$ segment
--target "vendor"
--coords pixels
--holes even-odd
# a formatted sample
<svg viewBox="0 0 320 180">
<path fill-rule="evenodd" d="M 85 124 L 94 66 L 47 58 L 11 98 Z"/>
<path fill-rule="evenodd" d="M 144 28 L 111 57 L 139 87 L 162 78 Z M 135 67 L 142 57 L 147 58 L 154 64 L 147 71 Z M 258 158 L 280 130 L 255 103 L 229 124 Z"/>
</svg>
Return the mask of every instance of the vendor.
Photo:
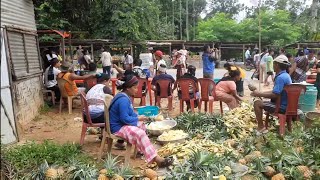
<svg viewBox="0 0 320 180">
<path fill-rule="evenodd" d="M 288 66 L 290 66 L 290 63 L 287 57 L 283 55 L 281 55 L 274 59 L 274 64 L 273 64 L 276 75 L 275 78 L 274 86 L 272 91 L 262 92 L 260 92 L 256 90 L 251 93 L 251 95 L 255 97 L 259 97 L 271 99 L 271 101 L 266 102 L 268 101 L 256 100 L 254 103 L 254 109 L 256 117 L 258 124 L 257 135 L 259 135 L 267 133 L 269 131 L 264 127 L 263 122 L 262 116 L 263 114 L 263 110 L 264 110 L 270 113 L 274 113 L 276 106 L 275 101 L 279 96 L 281 97 L 280 104 L 280 109 L 278 113 L 285 113 L 285 112 L 287 105 L 288 100 L 287 98 L 287 94 L 284 89 L 285 85 L 290 85 L 292 82 L 290 76 L 287 72 Z"/>
<path fill-rule="evenodd" d="M 317 74 L 316 78 L 315 87 L 316 87 L 318 92 L 317 97 L 317 107 L 320 107 L 320 52 L 319 50 L 317 57 L 318 61 L 319 62 L 315 63 L 315 70 L 314 68 L 313 73 L 316 73 Z"/>
<path fill-rule="evenodd" d="M 236 70 L 230 70 L 228 76 L 224 77 L 217 83 L 216 88 L 216 94 L 217 100 L 219 100 L 226 103 L 228 105 L 229 109 L 233 109 L 239 106 L 239 105 L 242 100 L 237 93 L 236 82 L 240 80 L 241 78 L 240 72 L 237 68 Z"/>
<path fill-rule="evenodd" d="M 240 80 L 238 81 L 236 81 L 236 89 L 239 96 L 242 97 L 244 96 L 244 90 L 243 83 L 245 82 L 243 82 L 246 76 L 246 74 L 245 70 L 237 66 L 229 64 L 230 63 L 226 63 L 225 65 L 224 63 L 224 68 L 229 71 L 223 76 L 228 76 L 230 71 L 239 70 L 240 72 Z"/>
<path fill-rule="evenodd" d="M 61 78 L 62 78 L 68 82 L 69 83 L 65 83 L 65 89 L 68 95 L 69 96 L 73 96 L 77 94 L 79 94 L 78 89 L 76 85 L 75 80 L 84 80 L 96 77 L 96 74 L 90 74 L 82 76 L 79 76 L 74 73 L 74 69 L 72 65 L 73 64 L 71 64 L 67 62 L 63 62 L 63 63 L 61 66 L 61 73 L 58 74 L 58 77 Z M 83 90 L 85 90 L 84 88 Z"/>
<path fill-rule="evenodd" d="M 148 119 L 144 116 L 138 116 L 134 111 L 132 102 L 131 97 L 137 93 L 138 81 L 137 77 L 130 75 L 125 77 L 123 85 L 118 86 L 118 89 L 122 91 L 116 95 L 113 99 L 111 103 L 109 108 L 110 118 L 110 123 L 111 133 L 122 138 L 127 140 L 130 143 L 136 146 L 139 151 L 143 153 L 147 162 L 150 163 L 156 162 L 159 167 L 167 167 L 173 164 L 173 160 L 170 158 L 163 158 L 158 155 L 155 149 L 147 135 L 145 126 L 142 122 Z"/>
</svg>

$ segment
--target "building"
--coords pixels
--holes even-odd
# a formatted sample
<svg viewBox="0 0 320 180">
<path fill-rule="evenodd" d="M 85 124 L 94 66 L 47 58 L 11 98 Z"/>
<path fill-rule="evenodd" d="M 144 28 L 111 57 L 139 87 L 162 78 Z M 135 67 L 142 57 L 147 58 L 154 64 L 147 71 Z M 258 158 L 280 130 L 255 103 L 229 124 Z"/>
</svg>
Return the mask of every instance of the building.
<svg viewBox="0 0 320 180">
<path fill-rule="evenodd" d="M 43 85 L 42 80 L 42 68 L 39 53 L 38 39 L 36 29 L 35 17 L 34 12 L 34 8 L 32 0 L 2 0 L 1 3 L 1 143 L 6 144 L 14 142 L 18 140 L 19 135 L 21 135 L 23 125 L 26 124 L 35 118 L 38 114 L 38 110 L 43 104 L 43 100 L 42 89 Z"/>
</svg>

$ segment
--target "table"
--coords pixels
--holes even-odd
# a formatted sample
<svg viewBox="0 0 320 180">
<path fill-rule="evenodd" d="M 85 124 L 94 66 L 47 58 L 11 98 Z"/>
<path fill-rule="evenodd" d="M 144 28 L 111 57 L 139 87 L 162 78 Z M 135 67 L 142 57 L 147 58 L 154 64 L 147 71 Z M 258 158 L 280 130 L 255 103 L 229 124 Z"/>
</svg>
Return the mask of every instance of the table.
<svg viewBox="0 0 320 180">
<path fill-rule="evenodd" d="M 84 80 L 74 80 L 77 86 L 81 85 L 84 86 Z"/>
</svg>

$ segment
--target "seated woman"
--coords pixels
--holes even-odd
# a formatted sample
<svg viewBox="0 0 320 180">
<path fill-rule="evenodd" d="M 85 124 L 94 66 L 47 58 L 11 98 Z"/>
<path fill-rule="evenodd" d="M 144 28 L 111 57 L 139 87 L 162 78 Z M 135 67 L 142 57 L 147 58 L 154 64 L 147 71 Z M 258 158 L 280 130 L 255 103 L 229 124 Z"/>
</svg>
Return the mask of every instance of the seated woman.
<svg viewBox="0 0 320 180">
<path fill-rule="evenodd" d="M 238 81 L 236 81 L 236 86 L 237 92 L 240 97 L 243 97 L 244 95 L 244 89 L 243 85 L 245 77 L 246 77 L 246 73 L 245 70 L 240 67 L 226 63 L 225 65 L 224 63 L 224 68 L 229 71 L 223 76 L 228 76 L 229 72 L 232 70 L 239 70 L 240 72 L 240 80 Z"/>
<path fill-rule="evenodd" d="M 110 123 L 111 133 L 115 134 L 115 135 L 125 139 L 130 143 L 136 146 L 138 150 L 144 154 L 145 158 L 148 163 L 156 162 L 159 167 L 166 167 L 172 165 L 174 159 L 168 158 L 163 158 L 158 155 L 155 149 L 147 135 L 145 126 L 142 122 L 148 119 L 144 116 L 138 116 L 134 111 L 133 107 L 130 96 L 131 98 L 137 92 L 138 80 L 135 76 L 130 75 L 125 77 L 124 83 L 118 86 L 118 90 L 123 90 L 117 94 L 113 99 L 111 103 L 109 108 L 110 118 Z"/>
<path fill-rule="evenodd" d="M 238 96 L 237 91 L 236 84 L 235 82 L 240 80 L 240 71 L 238 70 L 230 70 L 228 76 L 224 77 L 217 83 L 216 88 L 216 92 L 217 100 L 219 100 L 226 103 L 230 109 L 233 109 L 239 106 L 240 102 L 242 99 Z"/>
<path fill-rule="evenodd" d="M 61 64 L 60 61 L 56 58 L 52 58 L 50 62 L 50 66 L 46 69 L 44 74 L 44 78 L 46 89 L 54 91 L 56 100 L 54 101 L 59 102 L 60 100 L 60 98 L 61 94 L 58 86 L 57 81 L 56 79 L 58 75 L 61 71 L 60 72 L 59 68 Z"/>
<path fill-rule="evenodd" d="M 81 91 L 85 91 L 85 88 L 78 89 L 76 85 L 75 80 L 84 80 L 96 77 L 96 74 L 90 74 L 82 76 L 79 76 L 74 73 L 73 65 L 67 62 L 63 62 L 63 63 L 61 66 L 61 73 L 59 73 L 58 77 L 61 78 L 62 78 L 68 82 L 68 83 L 65 84 L 65 89 L 68 95 L 71 96 L 76 95 L 74 94 L 79 94 L 79 90 Z"/>
</svg>

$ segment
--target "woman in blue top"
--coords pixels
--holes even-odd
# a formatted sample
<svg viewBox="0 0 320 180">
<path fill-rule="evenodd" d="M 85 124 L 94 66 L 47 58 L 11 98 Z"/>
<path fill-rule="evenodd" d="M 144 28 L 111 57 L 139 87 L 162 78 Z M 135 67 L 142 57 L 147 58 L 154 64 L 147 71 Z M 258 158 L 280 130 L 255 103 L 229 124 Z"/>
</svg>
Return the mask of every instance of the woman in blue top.
<svg viewBox="0 0 320 180">
<path fill-rule="evenodd" d="M 210 47 L 209 45 L 205 45 L 203 50 L 204 50 L 202 57 L 203 65 L 203 78 L 209 78 L 213 80 L 214 76 L 214 72 L 215 66 L 214 58 L 212 57 Z"/>
<path fill-rule="evenodd" d="M 138 150 L 144 154 L 145 158 L 148 163 L 156 162 L 159 167 L 165 167 L 170 166 L 174 161 L 170 158 L 163 158 L 158 155 L 155 149 L 147 135 L 145 126 L 142 122 L 148 119 L 144 116 L 138 116 L 136 112 L 134 112 L 133 105 L 131 99 L 137 91 L 138 84 L 138 80 L 136 76 L 129 75 L 124 78 L 124 82 L 117 88 L 122 91 L 115 96 L 112 101 L 109 108 L 110 120 L 110 125 L 111 133 L 122 138 L 127 140 L 130 143 L 136 146 Z"/>
</svg>

